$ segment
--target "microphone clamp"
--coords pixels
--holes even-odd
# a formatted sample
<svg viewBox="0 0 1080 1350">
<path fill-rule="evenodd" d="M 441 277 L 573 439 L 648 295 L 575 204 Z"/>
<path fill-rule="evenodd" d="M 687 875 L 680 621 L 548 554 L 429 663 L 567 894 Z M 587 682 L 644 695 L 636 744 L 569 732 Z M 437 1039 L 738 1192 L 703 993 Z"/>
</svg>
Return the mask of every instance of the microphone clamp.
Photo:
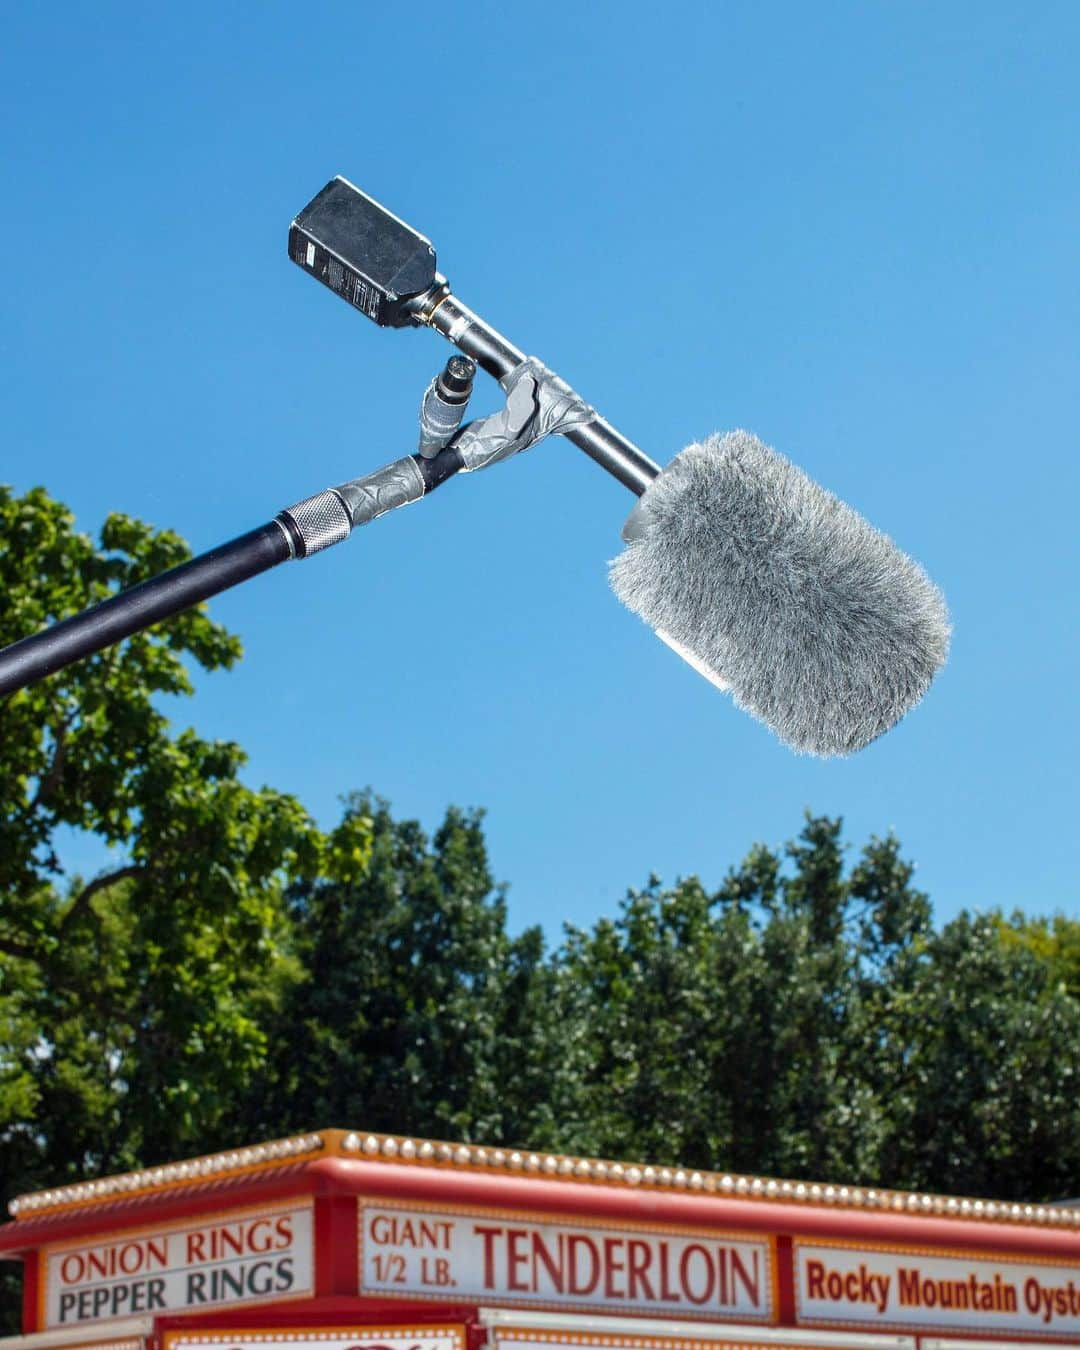
<svg viewBox="0 0 1080 1350">
<path fill-rule="evenodd" d="M 566 433 L 597 420 L 597 412 L 561 379 L 535 358 L 527 357 L 499 381 L 507 395 L 505 406 L 495 414 L 468 424 L 454 443 L 466 472 L 490 466 L 528 449 L 550 435 Z"/>
</svg>

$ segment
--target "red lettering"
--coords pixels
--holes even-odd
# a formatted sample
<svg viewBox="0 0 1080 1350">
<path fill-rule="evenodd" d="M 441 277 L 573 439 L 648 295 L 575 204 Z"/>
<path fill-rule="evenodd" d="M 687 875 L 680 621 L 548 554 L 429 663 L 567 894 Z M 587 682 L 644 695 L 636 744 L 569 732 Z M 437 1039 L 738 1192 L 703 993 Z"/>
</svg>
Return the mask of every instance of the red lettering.
<svg viewBox="0 0 1080 1350">
<path fill-rule="evenodd" d="M 496 1288 L 495 1277 L 494 1250 L 495 1238 L 504 1232 L 502 1228 L 476 1224 L 474 1228 L 474 1233 L 482 1237 L 484 1245 L 484 1288 L 491 1289 Z"/>
<path fill-rule="evenodd" d="M 130 1243 L 119 1249 L 119 1264 L 123 1274 L 132 1275 L 138 1272 L 143 1267 L 145 1254 L 144 1249 L 136 1243 Z"/>
<path fill-rule="evenodd" d="M 512 1291 L 525 1292 L 531 1292 L 529 1283 L 520 1281 L 517 1276 L 517 1267 L 526 1265 L 528 1261 L 528 1255 L 526 1251 L 520 1249 L 520 1244 L 524 1243 L 528 1236 L 527 1229 L 507 1229 L 507 1288 Z"/>
<path fill-rule="evenodd" d="M 708 1251 L 699 1244 L 691 1244 L 684 1249 L 681 1257 L 679 1270 L 681 1287 L 691 1303 L 700 1305 L 706 1303 L 712 1296 L 715 1283 L 715 1274 Z M 702 1290 L 696 1294 L 691 1287 L 690 1274 L 690 1258 L 697 1253 L 703 1260 L 703 1270 L 706 1277 Z"/>
<path fill-rule="evenodd" d="M 545 1244 L 541 1232 L 534 1230 L 532 1236 L 533 1264 L 533 1290 L 539 1292 L 540 1284 L 538 1276 L 538 1262 L 543 1265 L 554 1288 L 560 1294 L 564 1292 L 563 1257 L 564 1234 L 557 1234 L 558 1250 L 558 1265 L 556 1265 L 553 1256 Z"/>
<path fill-rule="evenodd" d="M 752 1253 L 753 1276 L 750 1275 L 737 1249 L 731 1247 L 730 1251 L 732 1267 L 733 1283 L 737 1282 L 742 1283 L 748 1297 L 755 1308 L 760 1306 L 760 1253 L 756 1249 Z"/>
<path fill-rule="evenodd" d="M 681 1302 L 680 1298 L 677 1292 L 671 1289 L 669 1283 L 669 1250 L 667 1241 L 659 1241 L 658 1248 L 660 1263 L 660 1284 L 661 1288 L 660 1297 L 662 1301 L 671 1302 Z"/>
<path fill-rule="evenodd" d="M 105 1279 L 112 1273 L 109 1268 L 104 1258 L 100 1252 L 90 1251 L 86 1255 L 87 1276 L 98 1275 Z"/>
<path fill-rule="evenodd" d="M 569 1270 L 569 1293 L 580 1296 L 591 1294 L 598 1286 L 600 1275 L 600 1258 L 598 1250 L 591 1237 L 581 1234 L 570 1234 L 567 1239 L 566 1247 Z M 578 1278 L 578 1265 L 576 1253 L 583 1249 L 588 1253 L 591 1269 L 587 1281 L 583 1283 Z"/>
<path fill-rule="evenodd" d="M 63 1258 L 60 1268 L 60 1274 L 61 1282 L 67 1284 L 77 1283 L 84 1277 L 85 1267 L 82 1256 L 77 1253 L 71 1253 Z"/>
<path fill-rule="evenodd" d="M 718 1278 L 718 1291 L 717 1300 L 720 1305 L 725 1306 L 730 1303 L 728 1288 L 728 1254 L 726 1248 L 718 1247 L 716 1251 Z"/>
<path fill-rule="evenodd" d="M 199 1231 L 186 1234 L 186 1265 L 207 1260 L 205 1252 L 206 1233 Z"/>
<path fill-rule="evenodd" d="M 83 1252 L 70 1253 L 63 1257 L 60 1267 L 60 1283 L 73 1284 L 92 1279 L 113 1280 L 119 1275 L 133 1276 L 156 1264 L 160 1268 L 168 1265 L 168 1238 L 148 1239 L 104 1246 Z"/>
<path fill-rule="evenodd" d="M 604 1296 L 609 1299 L 625 1299 L 625 1292 L 620 1288 L 616 1288 L 614 1282 L 614 1275 L 625 1272 L 625 1265 L 616 1259 L 616 1253 L 624 1248 L 624 1239 L 618 1238 L 605 1237 L 603 1241 L 604 1259 Z"/>
<path fill-rule="evenodd" d="M 648 1271 L 652 1257 L 652 1251 L 647 1241 L 640 1239 L 629 1239 L 628 1244 L 628 1272 L 629 1298 L 633 1300 L 639 1298 L 638 1289 L 639 1281 L 643 1292 L 643 1297 L 651 1302 L 656 1302 L 656 1296 L 648 1275 Z"/>
<path fill-rule="evenodd" d="M 293 1240 L 292 1216 L 284 1215 L 286 1216 L 279 1217 L 276 1223 L 276 1232 L 280 1240 L 278 1244 L 279 1249 L 290 1246 Z"/>
</svg>

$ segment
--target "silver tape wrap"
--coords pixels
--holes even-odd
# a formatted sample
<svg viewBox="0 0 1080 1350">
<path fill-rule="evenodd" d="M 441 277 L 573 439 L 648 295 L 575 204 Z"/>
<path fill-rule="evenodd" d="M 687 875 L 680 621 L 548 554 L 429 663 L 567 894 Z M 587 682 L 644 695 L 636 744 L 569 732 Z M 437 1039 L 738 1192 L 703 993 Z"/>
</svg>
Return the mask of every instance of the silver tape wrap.
<svg viewBox="0 0 1080 1350">
<path fill-rule="evenodd" d="M 353 527 L 358 527 L 390 511 L 420 499 L 425 493 L 424 479 L 414 459 L 410 456 L 388 464 L 368 475 L 337 486 L 334 491 L 345 504 Z"/>
<path fill-rule="evenodd" d="M 330 547 L 348 537 L 351 531 L 349 515 L 341 498 L 336 491 L 328 489 L 287 508 L 280 514 L 287 515 L 299 534 L 304 546 L 304 557 Z"/>
<path fill-rule="evenodd" d="M 434 457 L 456 432 L 462 421 L 466 406 L 464 402 L 448 403 L 438 395 L 438 376 L 427 388 L 421 403 L 419 418 L 420 433 L 418 451 L 427 458 Z"/>
<path fill-rule="evenodd" d="M 598 419 L 596 412 L 562 380 L 535 358 L 528 357 L 499 381 L 507 394 L 506 407 L 491 416 L 471 423 L 455 442 L 466 471 L 487 467 L 529 448 L 549 435 L 560 434 Z"/>
</svg>

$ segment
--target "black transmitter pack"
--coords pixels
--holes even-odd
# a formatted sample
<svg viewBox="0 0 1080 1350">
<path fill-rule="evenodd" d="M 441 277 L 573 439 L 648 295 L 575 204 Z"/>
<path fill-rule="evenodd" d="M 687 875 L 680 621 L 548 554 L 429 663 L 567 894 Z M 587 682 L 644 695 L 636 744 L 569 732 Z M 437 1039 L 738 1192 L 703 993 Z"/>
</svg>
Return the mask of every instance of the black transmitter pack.
<svg viewBox="0 0 1080 1350">
<path fill-rule="evenodd" d="M 436 278 L 436 254 L 429 241 L 342 177 L 335 177 L 297 216 L 290 227 L 288 249 L 292 260 L 380 326 L 406 327 L 411 321 L 408 303 L 432 288 Z"/>
</svg>

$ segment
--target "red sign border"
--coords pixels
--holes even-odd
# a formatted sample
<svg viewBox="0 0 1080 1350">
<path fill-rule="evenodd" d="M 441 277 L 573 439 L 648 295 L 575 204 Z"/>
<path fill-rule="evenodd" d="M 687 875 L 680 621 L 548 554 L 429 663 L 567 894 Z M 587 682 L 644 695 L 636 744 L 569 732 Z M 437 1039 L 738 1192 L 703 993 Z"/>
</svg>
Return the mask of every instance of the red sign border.
<svg viewBox="0 0 1080 1350">
<path fill-rule="evenodd" d="M 241 1328 L 173 1328 L 162 1333 L 161 1350 L 171 1350 L 180 1343 L 190 1342 L 193 1350 L 198 1346 L 248 1346 L 261 1345 L 287 1347 L 308 1338 L 328 1340 L 335 1337 L 366 1339 L 374 1337 L 416 1337 L 439 1336 L 454 1338 L 455 1350 L 466 1350 L 466 1324 L 457 1322 L 447 1323 L 383 1325 L 368 1326 L 361 1321 L 334 1325 L 318 1324 L 294 1326 L 265 1326 Z"/>
</svg>

